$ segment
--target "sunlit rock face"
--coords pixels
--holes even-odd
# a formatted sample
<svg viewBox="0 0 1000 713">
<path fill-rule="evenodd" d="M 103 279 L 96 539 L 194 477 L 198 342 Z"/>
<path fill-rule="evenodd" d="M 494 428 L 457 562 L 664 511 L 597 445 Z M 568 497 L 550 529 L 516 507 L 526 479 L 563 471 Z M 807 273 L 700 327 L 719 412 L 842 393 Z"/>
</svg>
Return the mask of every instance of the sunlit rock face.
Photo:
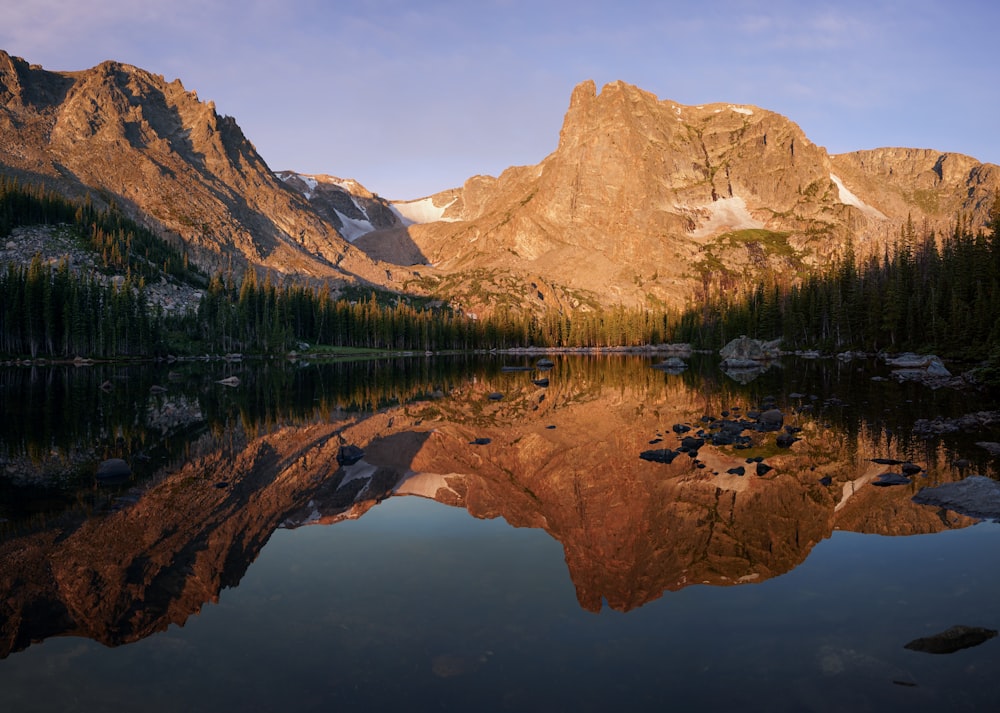
<svg viewBox="0 0 1000 713">
<path fill-rule="evenodd" d="M 844 251 L 849 241 L 857 256 L 878 254 L 906 228 L 948 232 L 959 213 L 972 232 L 985 225 L 1000 184 L 999 167 L 964 156 L 919 149 L 887 148 L 830 156 L 787 117 L 755 106 L 719 103 L 688 107 L 619 81 L 599 89 L 589 80 L 573 90 L 555 151 L 535 165 L 510 167 L 498 176 L 473 176 L 461 186 L 419 200 L 390 202 L 353 180 L 270 169 L 233 117 L 224 116 L 175 81 L 113 60 L 79 72 L 50 72 L 0 51 L 0 173 L 102 204 L 113 203 L 187 252 L 193 261 L 211 272 L 253 265 L 302 280 L 373 284 L 397 291 L 436 295 L 468 311 L 487 313 L 498 304 L 535 311 L 621 305 L 679 308 L 713 290 L 734 290 L 772 278 L 799 279 Z"/>
<path fill-rule="evenodd" d="M 753 106 L 726 104 L 685 106 L 618 81 L 597 90 L 593 82 L 583 82 L 573 91 L 556 150 L 537 165 L 510 168 L 498 177 L 475 177 L 458 189 L 431 198 L 442 208 L 441 216 L 410 227 L 409 236 L 429 262 L 452 277 L 443 283 L 454 289 L 462 274 L 479 281 L 479 289 L 463 291 L 470 306 L 488 310 L 490 290 L 515 291 L 524 304 L 668 304 L 680 306 L 700 289 L 707 273 L 731 287 L 772 274 L 784 277 L 806 272 L 844 250 L 849 238 L 857 255 L 877 253 L 906 223 L 947 233 L 959 212 L 977 226 L 985 225 L 1000 177 L 997 167 L 960 155 L 904 149 L 884 149 L 832 156 L 809 140 L 798 125 L 782 115 Z"/>
<path fill-rule="evenodd" d="M 0 169 L 27 182 L 42 182 L 61 193 L 90 196 L 98 204 L 109 201 L 188 252 L 192 260 L 210 271 L 249 264 L 267 267 L 279 273 L 346 280 L 360 277 L 385 281 L 385 271 L 347 243 L 331 223 L 319 217 L 300 194 L 288 189 L 266 164 L 232 117 L 218 115 L 212 102 L 203 102 L 180 83 L 129 65 L 108 61 L 86 71 L 50 72 L 0 51 Z"/>
</svg>

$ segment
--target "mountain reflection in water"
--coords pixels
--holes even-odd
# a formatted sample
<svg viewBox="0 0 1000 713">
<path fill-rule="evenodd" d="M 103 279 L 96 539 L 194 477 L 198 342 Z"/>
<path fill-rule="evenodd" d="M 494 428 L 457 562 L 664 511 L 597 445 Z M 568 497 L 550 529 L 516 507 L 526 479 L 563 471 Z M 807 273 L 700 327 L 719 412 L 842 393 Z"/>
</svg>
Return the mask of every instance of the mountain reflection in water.
<svg viewBox="0 0 1000 713">
<path fill-rule="evenodd" d="M 961 455 L 980 473 L 993 475 L 987 455 L 962 442 L 920 441 L 905 437 L 913 419 L 961 410 L 962 396 L 932 392 L 917 385 L 871 382 L 870 365 L 800 362 L 745 385 L 726 379 L 709 358 L 681 375 L 653 371 L 647 358 L 559 357 L 540 386 L 537 373 L 501 370 L 499 361 L 401 359 L 394 362 L 328 365 L 187 365 L 170 373 L 148 369 L 37 369 L 4 374 L 2 451 L 5 467 L 0 550 L 0 658 L 52 636 L 84 636 L 110 646 L 133 642 L 186 620 L 240 581 L 276 529 L 357 519 L 388 497 L 421 496 L 468 510 L 475 518 L 502 518 L 515 527 L 540 528 L 561 544 L 581 608 L 629 611 L 690 584 L 730 585 L 758 582 L 789 572 L 835 530 L 903 536 L 966 527 L 976 520 L 910 502 L 919 488 L 960 478 L 965 471 L 951 465 Z M 646 449 L 677 448 L 683 437 L 710 430 L 712 419 L 745 419 L 769 398 L 785 417 L 780 431 L 745 430 L 750 447 L 704 445 L 665 464 L 639 458 Z M 136 477 L 115 490 L 93 484 L 95 463 L 112 455 L 130 460 Z M 913 462 L 925 469 L 906 486 L 874 487 L 875 477 L 894 468 L 872 462 L 873 457 Z M 362 459 L 341 465 L 337 457 L 348 444 L 364 450 Z M 776 438 L 790 430 L 798 440 L 779 448 Z M 235 389 L 216 383 L 233 374 L 241 380 Z M 757 459 L 771 468 L 756 476 Z"/>
</svg>

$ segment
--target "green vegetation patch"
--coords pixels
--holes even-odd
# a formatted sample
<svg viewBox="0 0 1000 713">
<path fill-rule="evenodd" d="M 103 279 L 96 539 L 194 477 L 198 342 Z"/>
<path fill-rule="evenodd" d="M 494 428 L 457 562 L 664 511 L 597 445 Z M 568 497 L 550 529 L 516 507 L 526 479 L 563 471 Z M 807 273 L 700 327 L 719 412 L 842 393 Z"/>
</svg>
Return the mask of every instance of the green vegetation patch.
<svg viewBox="0 0 1000 713">
<path fill-rule="evenodd" d="M 789 233 L 773 231 L 762 229 L 745 229 L 721 234 L 716 240 L 717 245 L 727 245 L 733 247 L 755 243 L 760 245 L 768 256 L 777 256 L 793 258 L 801 257 L 799 252 L 789 244 L 788 239 Z"/>
<path fill-rule="evenodd" d="M 933 214 L 939 212 L 939 197 L 938 193 L 932 190 L 924 189 L 917 189 L 912 193 L 911 200 L 919 206 L 922 211 Z"/>
</svg>

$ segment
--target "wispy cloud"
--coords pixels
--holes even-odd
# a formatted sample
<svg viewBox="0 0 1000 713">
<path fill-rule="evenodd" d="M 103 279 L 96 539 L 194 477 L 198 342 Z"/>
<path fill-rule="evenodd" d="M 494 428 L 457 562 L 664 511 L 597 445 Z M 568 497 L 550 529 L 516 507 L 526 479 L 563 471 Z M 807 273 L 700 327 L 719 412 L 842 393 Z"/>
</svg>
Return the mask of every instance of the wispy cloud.
<svg viewBox="0 0 1000 713">
<path fill-rule="evenodd" d="M 807 2 L 790 6 L 786 5 L 769 12 L 756 12 L 740 17 L 735 26 L 743 35 L 757 43 L 760 48 L 767 50 L 818 51 L 845 49 L 858 44 L 868 42 L 872 38 L 873 30 L 856 12 L 838 8 L 817 8 Z"/>
</svg>

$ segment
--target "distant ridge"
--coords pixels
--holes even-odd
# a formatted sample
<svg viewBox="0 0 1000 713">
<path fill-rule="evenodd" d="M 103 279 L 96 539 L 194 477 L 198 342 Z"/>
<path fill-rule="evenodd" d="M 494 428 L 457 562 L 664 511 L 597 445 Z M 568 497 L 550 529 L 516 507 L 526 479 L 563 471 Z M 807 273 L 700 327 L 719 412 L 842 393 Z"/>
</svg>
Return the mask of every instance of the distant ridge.
<svg viewBox="0 0 1000 713">
<path fill-rule="evenodd" d="M 971 230 L 985 225 L 1000 184 L 999 167 L 965 156 L 922 149 L 886 148 L 832 156 L 809 140 L 793 120 L 758 107 L 723 103 L 687 107 L 618 81 L 600 90 L 589 80 L 572 91 L 557 149 L 536 165 L 511 167 L 497 177 L 475 176 L 456 188 L 415 201 L 391 203 L 350 178 L 271 171 L 235 122 L 174 81 L 112 61 L 80 72 L 50 72 L 0 51 L 0 172 L 65 193 L 115 203 L 138 221 L 183 247 L 208 272 L 253 266 L 295 279 L 362 285 L 435 296 L 468 312 L 596 309 L 613 305 L 679 308 L 710 295 L 737 291 L 759 283 L 795 282 L 850 248 L 858 254 L 877 254 L 898 244 L 905 230 L 947 232 L 959 216 Z"/>
</svg>

